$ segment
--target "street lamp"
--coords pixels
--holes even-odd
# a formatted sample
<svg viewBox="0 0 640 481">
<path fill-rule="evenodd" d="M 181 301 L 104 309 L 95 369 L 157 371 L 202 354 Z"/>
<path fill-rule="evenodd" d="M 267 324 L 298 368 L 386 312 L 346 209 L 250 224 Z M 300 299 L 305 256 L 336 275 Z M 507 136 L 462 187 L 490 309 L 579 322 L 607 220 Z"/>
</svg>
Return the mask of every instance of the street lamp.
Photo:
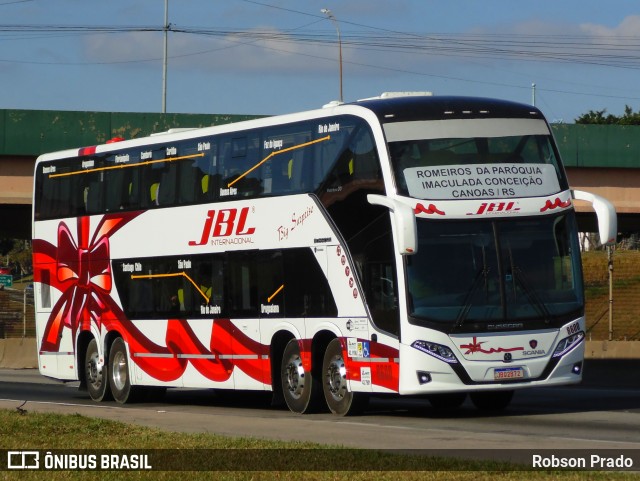
<svg viewBox="0 0 640 481">
<path fill-rule="evenodd" d="M 341 35 L 338 22 L 333 14 L 330 9 L 322 8 L 321 13 L 325 14 L 335 25 L 337 33 L 338 38 L 339 52 L 339 88 L 340 90 L 339 101 L 343 103 L 343 82 L 342 54 Z"/>
<path fill-rule="evenodd" d="M 166 113 L 167 80 L 168 47 L 168 30 L 170 29 L 170 25 L 168 21 L 168 0 L 165 0 L 164 22 L 163 29 L 163 45 L 163 49 L 162 92 L 162 113 Z"/>
</svg>

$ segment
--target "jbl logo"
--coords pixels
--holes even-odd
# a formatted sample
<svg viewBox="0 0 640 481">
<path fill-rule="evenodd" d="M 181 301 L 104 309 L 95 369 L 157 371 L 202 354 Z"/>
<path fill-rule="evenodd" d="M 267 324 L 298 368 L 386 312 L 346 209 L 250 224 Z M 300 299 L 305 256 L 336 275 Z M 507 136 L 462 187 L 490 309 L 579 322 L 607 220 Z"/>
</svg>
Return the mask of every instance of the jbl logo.
<svg viewBox="0 0 640 481">
<path fill-rule="evenodd" d="M 515 207 L 515 202 L 499 202 L 497 203 L 482 203 L 478 209 L 476 213 L 469 213 L 466 215 L 481 215 L 486 213 L 497 212 L 512 212 L 521 210 L 519 207 Z"/>
<path fill-rule="evenodd" d="M 252 235 L 255 231 L 255 227 L 246 227 L 250 207 L 245 207 L 241 209 L 229 209 L 209 210 L 207 216 L 200 241 L 189 241 L 189 246 L 206 245 L 211 237 L 227 237 L 233 235 L 239 236 L 246 235 Z"/>
</svg>

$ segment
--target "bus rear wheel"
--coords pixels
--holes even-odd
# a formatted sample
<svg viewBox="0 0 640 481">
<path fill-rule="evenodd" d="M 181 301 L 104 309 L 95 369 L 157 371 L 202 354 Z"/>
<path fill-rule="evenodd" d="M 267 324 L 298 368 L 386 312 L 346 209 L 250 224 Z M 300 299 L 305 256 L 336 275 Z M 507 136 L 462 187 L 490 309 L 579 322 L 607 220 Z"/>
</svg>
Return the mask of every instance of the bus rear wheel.
<svg viewBox="0 0 640 481">
<path fill-rule="evenodd" d="M 306 372 L 304 368 L 297 339 L 291 339 L 287 344 L 284 350 L 282 360 L 280 372 L 282 392 L 285 401 L 288 407 L 292 412 L 300 414 L 311 411 L 315 408 L 318 388 L 311 372 Z"/>
<path fill-rule="evenodd" d="M 326 349 L 323 362 L 322 377 L 322 381 L 325 400 L 331 412 L 336 415 L 343 416 L 350 414 L 355 414 L 361 412 L 364 408 L 368 399 L 365 393 L 355 393 L 349 390 L 346 374 L 346 367 L 343 355 L 341 344 L 339 339 L 333 339 L 328 345 Z"/>
<path fill-rule="evenodd" d="M 122 404 L 133 401 L 136 397 L 137 391 L 136 387 L 131 385 L 129 373 L 129 366 L 126 346 L 123 339 L 118 337 L 111 346 L 109 358 L 109 383 L 112 394 L 114 398 L 117 402 Z"/>
<path fill-rule="evenodd" d="M 108 371 L 106 362 L 101 364 L 97 341 L 93 339 L 88 343 L 85 359 L 85 372 L 87 389 L 92 400 L 99 402 L 110 399 L 109 381 L 107 375 Z"/>
<path fill-rule="evenodd" d="M 506 391 L 475 392 L 473 392 L 469 395 L 476 408 L 485 411 L 499 411 L 505 409 L 510 403 L 514 394 L 514 390 L 510 390 Z"/>
</svg>

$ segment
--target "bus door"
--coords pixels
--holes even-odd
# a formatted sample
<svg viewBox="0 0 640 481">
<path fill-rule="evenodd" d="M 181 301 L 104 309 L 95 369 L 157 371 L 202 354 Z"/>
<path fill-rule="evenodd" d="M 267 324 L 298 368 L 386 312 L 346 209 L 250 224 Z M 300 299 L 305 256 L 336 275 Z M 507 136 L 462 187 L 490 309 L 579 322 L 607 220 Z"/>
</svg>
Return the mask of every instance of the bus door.
<svg viewBox="0 0 640 481">
<path fill-rule="evenodd" d="M 347 378 L 351 384 L 352 391 L 371 392 L 371 350 L 370 325 L 360 284 L 357 279 L 358 275 L 353 261 L 341 245 L 326 246 L 326 255 L 327 275 L 338 310 L 336 322 L 342 334 L 341 338 L 342 354 L 347 372 Z"/>
</svg>

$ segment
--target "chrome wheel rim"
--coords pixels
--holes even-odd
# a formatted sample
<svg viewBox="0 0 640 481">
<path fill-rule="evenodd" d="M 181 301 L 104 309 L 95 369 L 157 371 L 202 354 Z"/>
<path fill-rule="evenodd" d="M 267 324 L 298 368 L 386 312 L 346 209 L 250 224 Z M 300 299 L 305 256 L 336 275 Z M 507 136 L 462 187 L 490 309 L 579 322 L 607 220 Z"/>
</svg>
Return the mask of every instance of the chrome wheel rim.
<svg viewBox="0 0 640 481">
<path fill-rule="evenodd" d="M 103 377 L 102 370 L 99 366 L 99 356 L 97 352 L 93 352 L 90 357 L 87 364 L 87 378 L 89 382 L 95 389 L 99 389 L 102 385 L 103 381 Z"/>
<path fill-rule="evenodd" d="M 127 365 L 125 357 L 122 352 L 117 352 L 114 357 L 113 362 L 113 366 L 112 379 L 115 386 L 117 390 L 121 391 L 125 388 L 127 380 Z"/>
<path fill-rule="evenodd" d="M 326 384 L 329 392 L 333 398 L 337 401 L 343 400 L 348 391 L 347 390 L 346 368 L 343 360 L 340 354 L 332 357 L 327 367 L 325 375 Z"/>
<path fill-rule="evenodd" d="M 289 394 L 295 399 L 299 399 L 302 395 L 304 389 L 305 379 L 305 373 L 300 356 L 292 356 L 289 360 L 285 368 L 286 384 Z"/>
</svg>

